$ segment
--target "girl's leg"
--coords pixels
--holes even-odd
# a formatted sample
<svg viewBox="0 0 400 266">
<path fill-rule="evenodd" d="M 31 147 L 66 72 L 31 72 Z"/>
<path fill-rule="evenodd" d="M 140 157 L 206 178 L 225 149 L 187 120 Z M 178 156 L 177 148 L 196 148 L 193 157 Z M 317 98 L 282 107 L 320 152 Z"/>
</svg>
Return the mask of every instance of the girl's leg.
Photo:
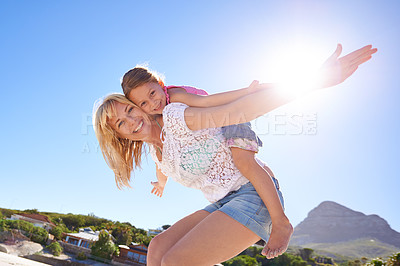
<svg viewBox="0 0 400 266">
<path fill-rule="evenodd" d="M 151 241 L 148 248 L 147 259 L 147 265 L 151 266 L 154 265 L 161 265 L 161 260 L 167 251 L 187 233 L 201 221 L 209 215 L 211 214 L 204 210 L 200 210 L 180 220 L 173 225 L 162 233 L 154 237 Z"/>
<path fill-rule="evenodd" d="M 290 238 L 293 232 L 293 228 L 285 214 L 277 193 L 276 190 L 275 185 L 271 178 L 273 175 L 272 171 L 267 167 L 263 168 L 255 159 L 255 152 L 235 147 L 231 147 L 232 154 L 234 163 L 239 170 L 253 185 L 257 191 L 267 208 L 271 217 L 272 225 L 272 230 L 268 241 L 262 253 L 264 255 L 269 259 L 281 255 L 286 251 L 289 244 Z"/>
<path fill-rule="evenodd" d="M 215 211 L 210 214 L 179 240 L 175 245 L 171 247 L 163 257 L 161 265 L 212 265 L 220 263 L 233 257 L 261 239 L 255 233 L 240 223 L 221 211 Z"/>
</svg>

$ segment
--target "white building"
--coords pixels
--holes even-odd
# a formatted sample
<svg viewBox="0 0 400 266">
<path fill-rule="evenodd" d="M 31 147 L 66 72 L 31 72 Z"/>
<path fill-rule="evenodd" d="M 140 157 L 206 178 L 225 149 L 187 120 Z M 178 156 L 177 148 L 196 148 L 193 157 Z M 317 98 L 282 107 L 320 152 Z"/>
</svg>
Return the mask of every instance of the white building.
<svg viewBox="0 0 400 266">
<path fill-rule="evenodd" d="M 99 231 L 94 232 L 91 228 L 81 228 L 80 230 L 79 228 L 79 233 L 66 233 L 66 237 L 65 241 L 73 245 L 80 246 L 78 247 L 90 248 L 90 245 L 95 242 L 98 241 L 99 237 Z"/>
<path fill-rule="evenodd" d="M 43 228 L 48 231 L 55 227 L 56 227 L 56 225 L 50 221 L 48 217 L 44 215 L 38 214 L 21 213 L 19 214 L 13 214 L 10 219 L 11 220 L 23 220 L 31 223 L 35 226 Z"/>
</svg>

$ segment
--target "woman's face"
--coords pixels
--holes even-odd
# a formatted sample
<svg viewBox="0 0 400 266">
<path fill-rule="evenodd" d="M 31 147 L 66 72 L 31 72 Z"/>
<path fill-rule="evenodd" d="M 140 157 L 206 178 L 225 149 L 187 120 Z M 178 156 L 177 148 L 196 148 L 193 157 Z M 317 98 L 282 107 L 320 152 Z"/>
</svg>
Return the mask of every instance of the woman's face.
<svg viewBox="0 0 400 266">
<path fill-rule="evenodd" d="M 136 141 L 138 140 L 147 141 L 151 139 L 152 126 L 151 122 L 144 112 L 138 108 L 132 105 L 125 104 L 125 103 L 116 102 L 114 103 L 116 114 L 111 118 L 107 122 L 117 133 L 120 137 L 125 138 Z"/>
<path fill-rule="evenodd" d="M 158 83 L 152 82 L 148 82 L 131 90 L 128 96 L 129 101 L 130 100 L 138 106 L 145 112 L 148 114 L 161 114 L 166 104 L 166 96 L 164 91 L 162 87 Z"/>
</svg>

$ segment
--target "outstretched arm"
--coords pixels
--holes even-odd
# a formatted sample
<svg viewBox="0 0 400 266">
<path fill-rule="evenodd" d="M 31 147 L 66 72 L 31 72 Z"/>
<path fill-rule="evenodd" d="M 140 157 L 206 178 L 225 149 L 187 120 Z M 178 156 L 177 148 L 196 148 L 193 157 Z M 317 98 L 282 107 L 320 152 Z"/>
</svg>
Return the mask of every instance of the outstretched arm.
<svg viewBox="0 0 400 266">
<path fill-rule="evenodd" d="M 162 197 L 165 186 L 168 179 L 168 177 L 163 174 L 158 168 L 156 164 L 156 170 L 157 182 L 151 182 L 151 183 L 153 186 L 151 193 L 155 194 L 157 196 Z"/>
<path fill-rule="evenodd" d="M 335 52 L 322 66 L 315 84 L 309 90 L 298 95 L 290 94 L 292 95 L 285 94 L 280 91 L 278 84 L 259 84 L 263 88 L 257 91 L 230 103 L 219 106 L 206 108 L 188 107 L 185 111 L 185 121 L 190 130 L 197 130 L 205 128 L 219 127 L 246 122 L 253 120 L 262 115 L 288 103 L 308 93 L 318 89 L 334 86 L 341 83 L 353 74 L 357 70 L 358 66 L 370 59 L 377 49 L 372 49 L 371 45 L 366 46 L 347 55 L 339 58 L 342 48 L 340 43 Z"/>
<path fill-rule="evenodd" d="M 236 90 L 219 93 L 208 95 L 199 95 L 188 93 L 183 89 L 178 87 L 169 89 L 170 101 L 173 102 L 180 102 L 192 107 L 212 107 L 221 105 L 229 103 L 234 101 L 257 90 L 258 83 L 253 83 L 248 87 Z"/>
</svg>

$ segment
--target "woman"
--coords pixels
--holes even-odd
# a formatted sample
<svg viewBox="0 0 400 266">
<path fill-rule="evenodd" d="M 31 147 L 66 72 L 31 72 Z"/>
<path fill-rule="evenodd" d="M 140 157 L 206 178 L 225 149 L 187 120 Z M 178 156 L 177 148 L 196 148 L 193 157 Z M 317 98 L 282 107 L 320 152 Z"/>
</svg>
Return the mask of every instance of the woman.
<svg viewBox="0 0 400 266">
<path fill-rule="evenodd" d="M 219 263 L 236 255 L 261 238 L 268 239 L 270 217 L 261 199 L 264 192 L 265 182 L 274 182 L 278 190 L 268 193 L 278 193 L 282 202 L 282 197 L 276 180 L 245 180 L 232 162 L 231 155 L 226 148 L 219 128 L 205 129 L 209 126 L 219 127 L 242 122 L 244 116 L 249 121 L 294 99 L 279 93 L 274 85 L 262 85 L 266 88 L 232 103 L 210 108 L 193 108 L 176 102 L 166 107 L 163 113 L 164 117 L 156 117 L 153 121 L 139 109 L 122 96 L 114 95 L 107 97 L 95 114 L 95 130 L 105 159 L 116 175 L 117 184 L 129 185 L 129 178 L 134 163 L 139 166 L 143 140 L 153 146 L 152 155 L 158 166 L 164 173 L 185 185 L 201 189 L 209 200 L 215 203 L 182 219 L 151 241 L 148 252 L 148 265 L 207 265 Z M 352 74 L 362 63 L 367 61 L 376 50 L 369 45 L 340 59 L 341 45 L 324 66 L 324 74 L 317 88 L 329 87 L 340 83 Z M 281 250 L 262 250 L 268 257 L 273 257 L 282 254 L 287 246 Z M 158 175 L 165 177 L 158 168 Z M 225 119 L 227 112 L 231 120 Z M 242 106 L 246 106 L 245 111 L 240 110 Z M 264 99 L 269 99 L 266 105 Z"/>
</svg>

